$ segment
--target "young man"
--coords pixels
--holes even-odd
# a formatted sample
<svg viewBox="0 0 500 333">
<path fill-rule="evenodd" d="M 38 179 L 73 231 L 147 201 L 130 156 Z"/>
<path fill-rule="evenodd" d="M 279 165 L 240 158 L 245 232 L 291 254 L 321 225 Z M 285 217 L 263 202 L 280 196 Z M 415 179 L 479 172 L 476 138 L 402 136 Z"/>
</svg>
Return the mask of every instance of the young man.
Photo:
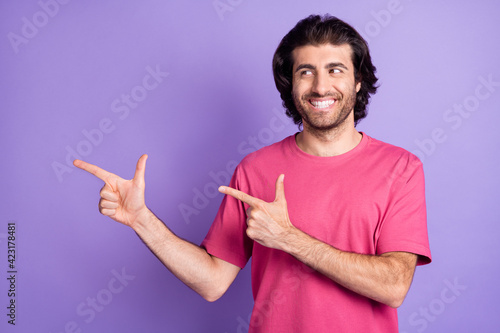
<svg viewBox="0 0 500 333">
<path fill-rule="evenodd" d="M 378 141 L 355 129 L 355 124 L 365 116 L 370 94 L 375 93 L 377 80 L 366 43 L 352 27 L 334 17 L 310 16 L 297 24 L 282 40 L 273 59 L 275 81 L 288 114 L 298 124 L 303 126 L 303 131 L 246 156 L 236 169 L 229 187 L 222 186 L 220 190 L 225 196 L 212 226 L 200 247 L 176 237 L 146 206 L 144 200 L 144 179 L 146 154 L 139 159 L 134 178 L 128 181 L 83 161 L 76 160 L 74 164 L 106 181 L 101 193 L 100 212 L 132 228 L 173 274 L 210 302 L 222 296 L 238 273 L 252 256 L 252 284 L 255 303 L 250 325 L 250 332 L 398 332 L 396 308 L 403 302 L 411 283 L 416 264 L 428 264 L 431 260 L 427 234 L 423 171 L 421 163 L 415 156 L 400 148 Z"/>
</svg>

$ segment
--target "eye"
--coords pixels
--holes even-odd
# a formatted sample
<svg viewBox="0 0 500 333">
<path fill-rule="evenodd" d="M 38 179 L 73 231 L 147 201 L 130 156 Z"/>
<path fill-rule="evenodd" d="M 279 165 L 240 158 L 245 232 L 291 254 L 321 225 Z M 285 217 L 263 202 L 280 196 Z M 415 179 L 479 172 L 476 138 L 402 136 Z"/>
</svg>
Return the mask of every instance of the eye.
<svg viewBox="0 0 500 333">
<path fill-rule="evenodd" d="M 309 76 L 313 75 L 312 71 L 310 70 L 304 70 L 302 71 L 301 72 L 301 76 Z"/>
<path fill-rule="evenodd" d="M 343 72 L 339 69 L 337 68 L 332 68 L 331 70 L 330 68 L 330 73 L 333 74 L 338 74 Z"/>
</svg>

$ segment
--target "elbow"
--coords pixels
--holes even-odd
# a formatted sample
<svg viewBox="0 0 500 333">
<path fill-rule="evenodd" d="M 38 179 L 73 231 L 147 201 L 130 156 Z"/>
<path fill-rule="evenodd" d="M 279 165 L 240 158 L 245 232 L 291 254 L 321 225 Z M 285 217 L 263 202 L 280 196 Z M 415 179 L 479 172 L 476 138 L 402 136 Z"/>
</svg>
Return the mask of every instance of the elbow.
<svg viewBox="0 0 500 333">
<path fill-rule="evenodd" d="M 213 288 L 210 290 L 208 290 L 204 292 L 199 292 L 200 296 L 202 296 L 206 301 L 211 302 L 211 303 L 216 301 L 222 297 L 225 293 L 227 289 L 228 288 L 219 289 L 221 288 Z"/>
<path fill-rule="evenodd" d="M 390 295 L 385 295 L 387 296 L 380 299 L 379 298 L 379 302 L 383 303 L 383 304 L 395 309 L 399 308 L 402 304 L 405 298 L 404 295 L 402 298 L 400 295 L 396 294 L 392 294 Z"/>
<path fill-rule="evenodd" d="M 218 295 L 214 293 L 209 293 L 211 294 L 201 295 L 206 301 L 213 303 L 212 302 L 218 301 L 217 300 L 223 295 Z"/>
<path fill-rule="evenodd" d="M 395 288 L 394 292 L 390 295 L 389 294 L 387 299 L 384 303 L 389 306 L 396 309 L 400 307 L 403 303 L 406 297 L 409 288 L 405 286 L 400 286 L 399 288 Z"/>
<path fill-rule="evenodd" d="M 394 298 L 390 300 L 385 304 L 392 308 L 396 309 L 400 307 L 403 303 L 404 299 L 404 297 L 392 297 Z"/>
</svg>

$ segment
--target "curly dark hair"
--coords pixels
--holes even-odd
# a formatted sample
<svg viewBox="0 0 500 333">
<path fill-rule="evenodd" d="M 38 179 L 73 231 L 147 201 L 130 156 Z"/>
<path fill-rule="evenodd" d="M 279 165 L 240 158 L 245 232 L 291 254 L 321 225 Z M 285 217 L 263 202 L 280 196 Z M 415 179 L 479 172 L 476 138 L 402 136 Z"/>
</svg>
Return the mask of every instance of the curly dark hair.
<svg viewBox="0 0 500 333">
<path fill-rule="evenodd" d="M 375 93 L 377 89 L 376 83 L 379 79 L 375 76 L 376 68 L 372 63 L 367 43 L 363 38 L 352 26 L 333 16 L 328 14 L 323 16 L 312 15 L 300 21 L 296 25 L 282 40 L 277 48 L 273 58 L 273 73 L 276 86 L 283 101 L 283 105 L 286 109 L 286 114 L 293 119 L 294 123 L 300 126 L 302 122 L 302 118 L 297 110 L 292 97 L 292 70 L 293 66 L 292 51 L 298 47 L 309 45 L 320 45 L 325 44 L 340 45 L 347 44 L 351 46 L 355 78 L 356 82 L 361 82 L 361 89 L 357 94 L 354 109 L 354 120 L 356 124 L 367 115 L 367 107 L 371 94 Z"/>
</svg>

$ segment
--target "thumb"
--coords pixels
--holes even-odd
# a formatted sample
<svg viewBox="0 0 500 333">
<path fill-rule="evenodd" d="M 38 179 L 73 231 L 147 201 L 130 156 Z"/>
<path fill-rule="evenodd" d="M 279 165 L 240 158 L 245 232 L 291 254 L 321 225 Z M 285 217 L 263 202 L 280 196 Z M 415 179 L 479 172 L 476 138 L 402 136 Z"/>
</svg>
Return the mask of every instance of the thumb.
<svg viewBox="0 0 500 333">
<path fill-rule="evenodd" d="M 135 172 L 133 180 L 137 185 L 144 186 L 145 182 L 145 175 L 146 161 L 149 155 L 145 154 L 139 158 L 139 159 L 137 163 Z"/>
<path fill-rule="evenodd" d="M 284 188 L 284 174 L 279 174 L 281 175 L 277 178 L 276 185 L 276 193 L 275 200 L 276 202 L 281 201 L 286 201 L 285 197 Z"/>
</svg>

